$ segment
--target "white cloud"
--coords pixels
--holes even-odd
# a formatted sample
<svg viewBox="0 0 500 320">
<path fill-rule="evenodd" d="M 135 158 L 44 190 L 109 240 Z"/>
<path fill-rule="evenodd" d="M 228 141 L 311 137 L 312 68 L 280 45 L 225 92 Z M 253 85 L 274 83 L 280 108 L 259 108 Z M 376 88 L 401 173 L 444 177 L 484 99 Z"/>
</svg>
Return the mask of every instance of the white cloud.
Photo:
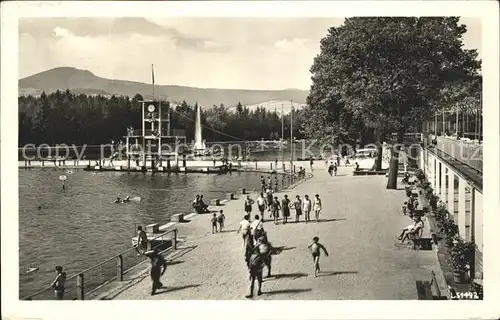
<svg viewBox="0 0 500 320">
<path fill-rule="evenodd" d="M 287 51 L 297 49 L 306 45 L 308 41 L 308 39 L 294 38 L 291 40 L 285 39 L 277 41 L 274 44 L 275 47 L 279 49 Z"/>
<path fill-rule="evenodd" d="M 53 34 L 57 37 L 64 37 L 69 35 L 70 34 L 69 30 L 59 27 L 57 27 L 53 29 Z"/>
</svg>

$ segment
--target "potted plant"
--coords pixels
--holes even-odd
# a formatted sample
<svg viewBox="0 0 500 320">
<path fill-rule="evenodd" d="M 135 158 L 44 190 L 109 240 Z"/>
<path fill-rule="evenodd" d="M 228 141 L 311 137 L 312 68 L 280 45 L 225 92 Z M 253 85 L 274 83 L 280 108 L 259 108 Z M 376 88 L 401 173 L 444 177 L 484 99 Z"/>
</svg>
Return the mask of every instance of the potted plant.
<svg viewBox="0 0 500 320">
<path fill-rule="evenodd" d="M 459 284 L 465 282 L 465 276 L 468 266 L 472 263 L 473 259 L 474 247 L 474 242 L 465 242 L 461 239 L 457 239 L 454 245 L 450 250 L 450 261 L 453 269 L 453 273 L 454 281 Z"/>
<path fill-rule="evenodd" d="M 451 248 L 454 244 L 454 240 L 455 242 L 459 232 L 460 231 L 458 227 L 452 219 L 444 219 L 440 224 L 440 230 L 445 234 L 446 240 L 446 245 Z"/>
<path fill-rule="evenodd" d="M 406 188 L 405 186 L 405 191 L 408 198 L 410 198 L 412 194 L 412 188 L 408 186 Z"/>
<path fill-rule="evenodd" d="M 442 224 L 448 217 L 448 211 L 443 207 L 439 207 L 435 210 L 434 211 L 434 215 L 439 225 L 442 226 Z"/>
<path fill-rule="evenodd" d="M 437 208 L 438 199 L 439 199 L 437 196 L 432 194 L 429 199 L 429 203 L 433 211 L 435 211 Z"/>
</svg>

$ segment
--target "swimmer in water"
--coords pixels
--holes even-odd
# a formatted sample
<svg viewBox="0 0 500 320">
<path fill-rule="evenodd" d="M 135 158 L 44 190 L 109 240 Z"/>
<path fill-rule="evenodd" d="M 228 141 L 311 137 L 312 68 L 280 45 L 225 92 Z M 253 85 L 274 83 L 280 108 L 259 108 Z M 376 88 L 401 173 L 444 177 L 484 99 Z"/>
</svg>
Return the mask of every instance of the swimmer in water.
<svg viewBox="0 0 500 320">
<path fill-rule="evenodd" d="M 322 249 L 327 257 L 328 253 L 326 249 L 323 245 L 319 243 L 319 239 L 318 237 L 314 237 L 313 239 L 313 243 L 307 247 L 311 249 L 312 256 L 314 261 L 314 268 L 315 268 L 314 272 L 314 276 L 317 277 L 318 273 L 320 270 L 319 262 L 320 256 L 320 252 Z"/>
<path fill-rule="evenodd" d="M 113 203 L 117 204 L 115 203 L 121 203 L 121 201 L 120 197 L 117 197 L 115 201 Z"/>
<path fill-rule="evenodd" d="M 130 196 L 128 196 L 124 199 L 123 199 L 122 203 L 126 203 L 130 202 Z"/>
</svg>

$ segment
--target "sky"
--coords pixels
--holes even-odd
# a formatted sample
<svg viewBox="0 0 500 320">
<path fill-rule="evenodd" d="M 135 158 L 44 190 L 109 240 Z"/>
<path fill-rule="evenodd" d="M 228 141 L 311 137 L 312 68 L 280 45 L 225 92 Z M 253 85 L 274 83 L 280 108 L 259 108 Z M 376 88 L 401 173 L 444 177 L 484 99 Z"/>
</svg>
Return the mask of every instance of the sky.
<svg viewBox="0 0 500 320">
<path fill-rule="evenodd" d="M 311 83 L 309 70 L 315 57 L 320 51 L 319 41 L 326 35 L 329 27 L 342 25 L 345 17 L 319 18 L 196 18 L 40 18 L 19 20 L 19 74 L 21 78 L 56 67 L 65 66 L 88 70 L 98 76 L 113 79 L 151 83 L 151 64 L 154 64 L 155 83 L 206 88 L 251 89 L 275 90 L 292 88 L 308 90 Z M 462 18 L 461 22 L 465 24 L 468 30 L 464 37 L 464 47 L 471 49 L 477 49 L 481 58 L 481 21 L 476 18 Z"/>
</svg>

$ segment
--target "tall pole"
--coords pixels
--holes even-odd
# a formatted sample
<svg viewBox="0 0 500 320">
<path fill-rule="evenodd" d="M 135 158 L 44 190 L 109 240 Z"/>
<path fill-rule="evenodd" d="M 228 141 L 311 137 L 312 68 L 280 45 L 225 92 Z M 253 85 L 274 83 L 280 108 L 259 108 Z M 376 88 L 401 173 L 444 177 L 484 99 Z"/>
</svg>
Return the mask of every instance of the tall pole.
<svg viewBox="0 0 500 320">
<path fill-rule="evenodd" d="M 291 100 L 291 105 L 290 124 L 290 141 L 291 159 L 291 165 L 290 170 L 292 175 L 293 171 L 293 133 L 293 103 Z"/>
<path fill-rule="evenodd" d="M 442 125 L 443 123 L 442 131 L 444 137 L 445 129 L 445 111 L 443 107 Z"/>
<path fill-rule="evenodd" d="M 434 130 L 434 135 L 437 136 L 437 132 L 438 134 L 437 129 L 437 111 L 435 114 Z"/>
<path fill-rule="evenodd" d="M 155 91 L 154 93 L 155 86 L 154 71 L 154 66 L 152 63 L 152 87 L 153 101 L 155 98 Z"/>
<path fill-rule="evenodd" d="M 282 129 L 281 145 L 282 161 L 282 166 L 284 166 L 284 144 L 283 146 L 284 140 L 284 114 L 283 101 L 282 103 L 281 117 Z"/>
<path fill-rule="evenodd" d="M 457 105 L 456 114 L 456 123 L 455 130 L 457 138 L 458 138 L 458 124 L 459 118 L 458 111 L 458 107 Z"/>
</svg>

